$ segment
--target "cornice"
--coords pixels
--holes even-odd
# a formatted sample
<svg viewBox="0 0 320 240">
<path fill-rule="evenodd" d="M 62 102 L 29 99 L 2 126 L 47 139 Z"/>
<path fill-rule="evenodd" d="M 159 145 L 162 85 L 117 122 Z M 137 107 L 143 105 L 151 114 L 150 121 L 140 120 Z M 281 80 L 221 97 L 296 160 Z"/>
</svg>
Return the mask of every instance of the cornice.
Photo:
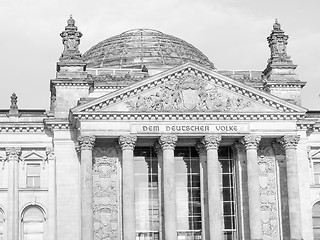
<svg viewBox="0 0 320 240">
<path fill-rule="evenodd" d="M 52 80 L 51 81 L 51 85 L 58 86 L 74 86 L 85 87 L 94 85 L 92 80 L 84 79 L 79 80 L 79 79 L 74 80 L 66 79 L 60 80 L 62 79 L 54 79 Z"/>
<path fill-rule="evenodd" d="M 267 86 L 270 88 L 299 88 L 299 89 L 303 88 L 306 84 L 306 82 L 302 82 L 298 81 L 300 82 L 283 82 L 285 83 L 277 82 L 267 82 L 266 85 Z"/>
<path fill-rule="evenodd" d="M 4 122 L 0 123 L 0 132 L 8 132 L 8 133 L 12 132 L 16 133 L 18 132 L 37 133 L 44 132 L 45 128 L 43 122 Z"/>
<path fill-rule="evenodd" d="M 286 120 L 295 121 L 303 117 L 305 113 L 209 113 L 205 112 L 205 113 L 200 112 L 194 113 L 157 113 L 135 112 L 134 113 L 128 112 L 117 112 L 113 113 L 99 112 L 80 112 L 76 113 L 73 113 L 73 117 L 79 120 L 137 120 L 142 120 L 140 121 L 149 120 L 212 120 L 251 120 L 249 121 L 256 120 Z"/>
<path fill-rule="evenodd" d="M 49 119 L 44 121 L 45 123 L 45 127 L 49 129 L 50 130 L 67 130 L 71 128 L 72 126 L 68 119 Z"/>
</svg>

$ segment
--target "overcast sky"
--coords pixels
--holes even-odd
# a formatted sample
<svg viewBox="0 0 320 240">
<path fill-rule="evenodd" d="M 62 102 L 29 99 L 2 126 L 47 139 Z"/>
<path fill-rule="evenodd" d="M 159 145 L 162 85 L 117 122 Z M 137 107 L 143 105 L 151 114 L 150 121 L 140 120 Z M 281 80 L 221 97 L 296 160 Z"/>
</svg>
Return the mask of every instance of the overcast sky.
<svg viewBox="0 0 320 240">
<path fill-rule="evenodd" d="M 100 41 L 128 30 L 136 28 L 149 28 L 158 30 L 185 40 L 201 50 L 215 65 L 219 69 L 242 70 L 264 70 L 270 54 L 266 38 L 270 34 L 275 18 L 279 21 L 285 33 L 289 35 L 289 41 L 287 51 L 294 63 L 298 65 L 297 71 L 301 80 L 308 82 L 302 93 L 303 105 L 308 108 L 320 110 L 320 32 L 320 0 L 295 1 L 291 0 L 180 0 L 96 0 L 90 1 L 76 0 L 72 1 L 64 0 L 27 0 L 0 0 L 1 49 L 0 54 L 1 86 L 0 91 L 0 109 L 7 109 L 10 105 L 10 97 L 13 91 L 18 95 L 18 107 L 26 109 L 48 109 L 50 100 L 49 80 L 55 78 L 56 63 L 63 49 L 59 33 L 63 31 L 70 13 L 76 21 L 76 25 L 83 34 L 80 47 L 82 53 Z"/>
</svg>

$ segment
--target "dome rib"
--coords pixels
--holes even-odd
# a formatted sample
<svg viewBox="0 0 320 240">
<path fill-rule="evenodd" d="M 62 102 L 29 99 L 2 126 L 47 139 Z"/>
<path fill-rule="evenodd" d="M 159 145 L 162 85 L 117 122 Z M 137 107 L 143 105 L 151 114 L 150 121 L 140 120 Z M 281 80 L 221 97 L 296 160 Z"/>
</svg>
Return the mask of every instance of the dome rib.
<svg viewBox="0 0 320 240">
<path fill-rule="evenodd" d="M 122 33 L 104 40 L 92 47 L 86 52 L 83 55 L 83 59 L 86 61 L 89 68 L 125 68 L 144 65 L 148 67 L 165 67 L 176 66 L 191 61 L 208 67 L 214 69 L 214 64 L 198 49 L 191 44 L 183 40 L 156 30 L 148 29 L 134 29 Z"/>
</svg>

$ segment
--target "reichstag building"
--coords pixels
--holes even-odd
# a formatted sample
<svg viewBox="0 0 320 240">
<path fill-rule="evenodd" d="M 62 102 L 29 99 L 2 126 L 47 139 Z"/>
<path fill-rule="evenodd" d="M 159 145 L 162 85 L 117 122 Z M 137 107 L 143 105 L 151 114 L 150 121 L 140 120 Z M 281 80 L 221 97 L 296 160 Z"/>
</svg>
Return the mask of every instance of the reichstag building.
<svg viewBox="0 0 320 240">
<path fill-rule="evenodd" d="M 271 31 L 265 47 L 270 49 L 270 58 L 266 59 L 266 68 L 260 71 L 219 70 L 200 50 L 182 39 L 151 29 L 137 29 L 127 31 L 99 42 L 83 54 L 78 50 L 82 34 L 79 30 L 71 16 L 61 34 L 63 50 L 56 66 L 56 77 L 50 81 L 51 101 L 49 110 L 23 110 L 18 107 L 17 96 L 12 93 L 10 109 L 0 110 L 0 240 L 233 240 L 303 240 L 320 239 L 320 111 L 311 111 L 301 106 L 301 91 L 305 84 L 295 72 L 297 66 L 287 52 L 288 37 L 279 23 L 270 24 Z"/>
</svg>

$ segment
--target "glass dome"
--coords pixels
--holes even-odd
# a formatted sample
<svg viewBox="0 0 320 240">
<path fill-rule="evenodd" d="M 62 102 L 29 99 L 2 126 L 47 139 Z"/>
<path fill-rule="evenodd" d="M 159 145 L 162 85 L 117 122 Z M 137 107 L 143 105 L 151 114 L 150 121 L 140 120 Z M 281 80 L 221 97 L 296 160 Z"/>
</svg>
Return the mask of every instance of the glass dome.
<svg viewBox="0 0 320 240">
<path fill-rule="evenodd" d="M 134 29 L 109 38 L 98 43 L 83 54 L 83 58 L 87 63 L 87 67 L 92 68 L 132 68 L 144 65 L 148 68 L 152 68 L 173 67 L 190 61 L 201 64 L 210 68 L 214 69 L 214 64 L 199 50 L 189 43 L 176 37 L 165 34 L 159 31 L 147 29 Z"/>
</svg>

